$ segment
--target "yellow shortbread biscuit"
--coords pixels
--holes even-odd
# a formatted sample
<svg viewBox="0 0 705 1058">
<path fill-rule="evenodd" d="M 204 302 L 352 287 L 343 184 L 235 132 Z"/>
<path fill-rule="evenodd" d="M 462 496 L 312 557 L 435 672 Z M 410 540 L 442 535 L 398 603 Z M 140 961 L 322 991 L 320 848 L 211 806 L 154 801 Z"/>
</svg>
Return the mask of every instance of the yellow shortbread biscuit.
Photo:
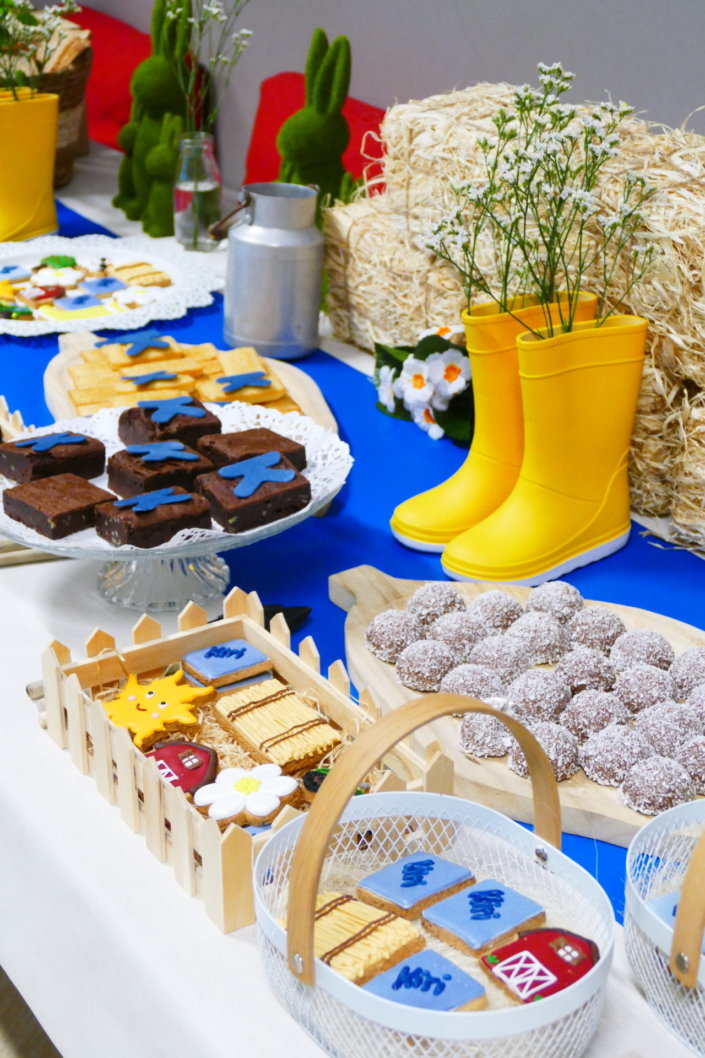
<svg viewBox="0 0 705 1058">
<path fill-rule="evenodd" d="M 172 284 L 170 276 L 146 262 L 132 262 L 124 265 L 113 265 L 109 270 L 109 274 L 127 283 L 146 287 L 153 286 L 166 287 Z"/>
<path fill-rule="evenodd" d="M 285 396 L 287 391 L 284 385 L 276 374 L 259 356 L 254 348 L 244 347 L 217 353 L 221 370 L 215 377 L 201 380 L 199 384 L 200 391 L 199 395 L 200 399 L 220 402 L 237 400 L 253 404 L 268 404 Z M 219 378 L 259 373 L 263 374 L 262 385 L 253 384 L 228 391 L 222 383 L 218 382 Z"/>
<path fill-rule="evenodd" d="M 274 401 L 267 403 L 267 408 L 273 409 L 279 411 L 283 414 L 290 412 L 296 412 L 299 414 L 303 414 L 302 409 L 289 395 L 287 395 Z"/>
<path fill-rule="evenodd" d="M 78 391 L 68 391 L 70 396 L 79 414 L 88 415 L 107 407 L 128 407 L 133 406 L 141 399 L 149 399 L 146 394 L 141 397 L 139 393 L 133 394 L 115 394 L 98 402 L 81 403 L 75 396 Z M 170 399 L 181 395 L 180 391 L 163 390 L 159 392 L 159 399 Z"/>
<path fill-rule="evenodd" d="M 145 386 L 138 386 L 133 382 L 122 379 L 119 375 L 113 375 L 106 379 L 95 380 L 92 384 L 82 385 L 70 391 L 71 398 L 76 403 L 93 403 L 108 400 L 111 396 L 124 395 L 131 396 L 135 401 L 139 399 L 150 399 L 150 393 L 159 393 L 159 399 L 165 399 L 167 394 L 171 397 L 192 392 L 195 382 L 193 378 L 187 375 L 178 375 L 174 378 L 154 381 Z"/>
</svg>

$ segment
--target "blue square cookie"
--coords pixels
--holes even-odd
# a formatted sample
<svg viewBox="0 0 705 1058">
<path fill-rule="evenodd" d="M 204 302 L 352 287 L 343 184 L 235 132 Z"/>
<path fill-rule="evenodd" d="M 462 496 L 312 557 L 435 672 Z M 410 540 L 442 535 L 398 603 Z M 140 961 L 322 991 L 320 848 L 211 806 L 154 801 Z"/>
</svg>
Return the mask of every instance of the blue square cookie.
<svg viewBox="0 0 705 1058">
<path fill-rule="evenodd" d="M 423 912 L 423 925 L 434 935 L 460 950 L 473 954 L 480 953 L 523 930 L 536 927 L 545 920 L 545 910 L 535 901 L 494 879 L 487 879 L 436 904 Z"/>
<path fill-rule="evenodd" d="M 193 651 L 184 656 L 182 660 L 182 670 L 204 685 L 217 687 L 238 682 L 272 669 L 271 660 L 260 650 L 243 640 L 236 639 L 228 642 Z"/>
<path fill-rule="evenodd" d="M 410 957 L 371 980 L 363 986 L 366 991 L 394 1002 L 430 1011 L 449 1011 L 481 1009 L 487 1005 L 486 991 L 482 985 L 446 958 L 431 949 L 426 949 Z"/>
<path fill-rule="evenodd" d="M 470 885 L 475 880 L 471 870 L 430 853 L 421 851 L 407 856 L 361 880 L 357 888 L 357 896 L 361 900 L 409 919 L 417 917 L 426 907 Z"/>
</svg>

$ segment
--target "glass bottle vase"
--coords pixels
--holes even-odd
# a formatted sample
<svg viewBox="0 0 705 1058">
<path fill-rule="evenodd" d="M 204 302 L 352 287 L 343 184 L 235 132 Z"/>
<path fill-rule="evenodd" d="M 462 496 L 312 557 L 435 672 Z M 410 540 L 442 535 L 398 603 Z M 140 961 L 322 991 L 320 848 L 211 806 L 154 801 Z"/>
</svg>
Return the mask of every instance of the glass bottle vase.
<svg viewBox="0 0 705 1058">
<path fill-rule="evenodd" d="M 181 137 L 177 172 L 174 193 L 174 227 L 176 239 L 188 250 L 209 251 L 218 248 L 219 242 L 209 237 L 208 227 L 220 218 L 221 177 L 215 156 L 213 138 L 210 133 L 196 132 Z"/>
</svg>

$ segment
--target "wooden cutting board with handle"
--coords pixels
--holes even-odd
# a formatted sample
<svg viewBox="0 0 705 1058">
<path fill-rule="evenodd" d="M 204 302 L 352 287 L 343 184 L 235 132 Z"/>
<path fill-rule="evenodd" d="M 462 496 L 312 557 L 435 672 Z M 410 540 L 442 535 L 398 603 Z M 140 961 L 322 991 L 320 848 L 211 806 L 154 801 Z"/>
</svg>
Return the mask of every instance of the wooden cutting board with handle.
<svg viewBox="0 0 705 1058">
<path fill-rule="evenodd" d="M 404 687 L 395 679 L 395 667 L 380 660 L 367 649 L 364 632 L 374 616 L 387 609 L 404 609 L 413 592 L 425 582 L 393 578 L 370 566 L 359 566 L 333 575 L 329 580 L 329 595 L 332 601 L 346 612 L 345 640 L 348 671 L 358 690 L 367 689 L 383 713 L 418 697 L 418 693 Z M 520 821 L 532 821 L 531 785 L 509 769 L 506 758 L 479 759 L 466 753 L 459 747 L 460 720 L 448 716 L 428 726 L 417 740 L 417 749 L 425 750 L 425 740 L 436 740 L 454 766 L 454 790 L 456 795 L 479 801 Z M 593 783 L 580 769 L 572 778 L 559 783 L 564 830 L 627 847 L 634 833 L 650 818 L 625 807 L 617 789 Z M 669 641 L 677 655 L 694 646 L 705 646 L 705 632 L 682 622 L 648 611 L 627 606 L 586 600 L 586 605 L 603 605 L 617 612 L 628 630 L 643 628 L 659 632 Z M 531 589 L 514 585 L 485 583 L 454 583 L 455 587 L 469 603 L 480 593 L 499 588 L 525 604 Z"/>
</svg>

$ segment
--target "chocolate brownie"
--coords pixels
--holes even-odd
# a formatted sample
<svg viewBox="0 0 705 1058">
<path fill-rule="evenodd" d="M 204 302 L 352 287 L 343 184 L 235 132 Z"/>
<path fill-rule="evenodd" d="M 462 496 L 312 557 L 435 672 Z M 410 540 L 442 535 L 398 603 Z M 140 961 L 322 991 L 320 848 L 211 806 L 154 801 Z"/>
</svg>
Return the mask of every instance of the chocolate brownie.
<svg viewBox="0 0 705 1058">
<path fill-rule="evenodd" d="M 169 487 L 103 504 L 96 509 L 95 532 L 113 545 L 129 544 L 142 548 L 151 548 L 167 542 L 181 529 L 197 527 L 202 528 L 212 528 L 211 517 L 207 501 L 200 495 L 190 493 L 179 487 Z"/>
<path fill-rule="evenodd" d="M 266 428 L 255 428 L 237 432 L 204 436 L 197 443 L 198 450 L 217 468 L 274 450 L 278 451 L 289 460 L 296 469 L 301 470 L 306 466 L 306 454 L 304 446 L 299 442 L 292 440 Z"/>
<path fill-rule="evenodd" d="M 287 458 L 276 452 L 269 452 L 219 469 L 198 479 L 197 486 L 210 503 L 213 517 L 227 532 L 239 532 L 273 522 L 301 510 L 309 503 L 311 497 L 310 482 L 294 468 Z"/>
<path fill-rule="evenodd" d="M 0 444 L 0 473 L 18 482 L 26 482 L 63 473 L 70 473 L 86 479 L 96 477 L 103 473 L 105 462 L 105 448 L 102 442 L 86 435 L 70 432 L 58 432 Z"/>
<path fill-rule="evenodd" d="M 187 490 L 193 489 L 196 477 L 213 469 L 212 462 L 179 441 L 165 441 L 142 445 L 130 445 L 127 449 L 116 452 L 108 459 L 108 486 L 120 496 L 127 497 L 169 486 L 179 486 Z"/>
<path fill-rule="evenodd" d="M 194 448 L 198 439 L 204 435 L 220 433 L 221 429 L 220 420 L 196 399 L 187 395 L 161 400 L 149 400 L 139 401 L 136 406 L 127 408 L 120 416 L 118 422 L 118 435 L 125 445 L 177 439 Z"/>
<path fill-rule="evenodd" d="M 3 507 L 7 515 L 51 539 L 59 539 L 94 525 L 96 506 L 114 498 L 111 493 L 74 474 L 66 473 L 35 481 L 21 484 L 5 490 L 3 496 Z"/>
</svg>

